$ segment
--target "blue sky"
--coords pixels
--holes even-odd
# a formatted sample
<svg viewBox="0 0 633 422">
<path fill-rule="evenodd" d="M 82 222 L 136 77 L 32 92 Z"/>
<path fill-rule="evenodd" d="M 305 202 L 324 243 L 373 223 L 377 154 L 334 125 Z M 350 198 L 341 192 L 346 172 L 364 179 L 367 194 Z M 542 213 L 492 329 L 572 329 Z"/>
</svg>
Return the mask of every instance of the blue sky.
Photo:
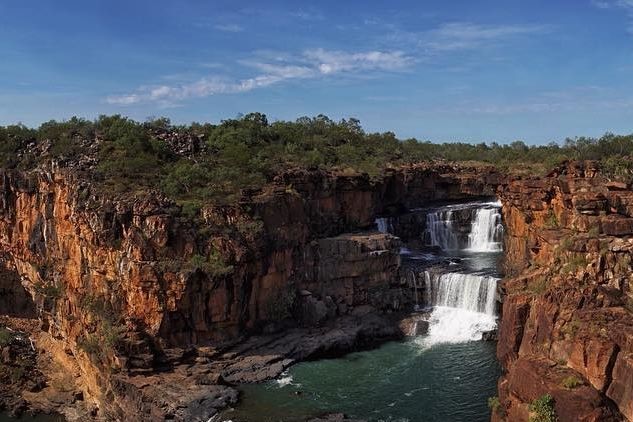
<svg viewBox="0 0 633 422">
<path fill-rule="evenodd" d="M 177 123 L 216 121 L 252 111 L 266 112 L 270 120 L 325 114 L 333 118 L 357 117 L 368 131 L 394 131 L 401 138 L 412 137 L 435 141 L 509 141 L 520 139 L 534 144 L 560 140 L 568 136 L 598 136 L 606 132 L 633 133 L 633 0 L 617 0 L 347 1 L 271 1 L 111 0 L 23 1 L 0 0 L 0 124 L 20 122 L 33 126 L 50 119 L 119 113 L 142 121 L 151 116 L 167 116 Z"/>
</svg>

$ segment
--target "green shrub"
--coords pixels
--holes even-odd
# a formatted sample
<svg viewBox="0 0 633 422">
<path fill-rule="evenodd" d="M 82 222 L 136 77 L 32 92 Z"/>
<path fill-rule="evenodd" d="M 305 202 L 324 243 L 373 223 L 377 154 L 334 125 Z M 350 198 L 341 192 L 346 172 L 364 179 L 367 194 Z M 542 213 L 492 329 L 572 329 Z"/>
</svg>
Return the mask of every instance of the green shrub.
<svg viewBox="0 0 633 422">
<path fill-rule="evenodd" d="M 487 402 L 488 406 L 488 408 L 494 413 L 501 414 L 505 413 L 502 411 L 504 410 L 498 397 L 496 396 L 492 396 L 494 397 L 489 397 Z"/>
<path fill-rule="evenodd" d="M 181 215 L 187 219 L 192 220 L 199 216 L 200 212 L 202 208 L 202 203 L 197 200 L 191 200 L 187 201 L 181 201 Z"/>
<path fill-rule="evenodd" d="M 260 220 L 255 219 L 253 220 L 242 220 L 238 221 L 235 225 L 239 233 L 243 236 L 249 238 L 255 237 L 263 231 L 264 227 L 264 223 Z"/>
<path fill-rule="evenodd" d="M 493 165 L 500 169 L 527 175 L 546 171 L 568 159 L 599 160 L 605 175 L 614 179 L 630 181 L 633 176 L 633 161 L 629 156 L 633 150 L 633 136 L 619 136 L 607 133 L 599 139 L 585 138 L 566 139 L 562 144 L 535 145 L 529 146 L 519 140 L 510 144 L 453 142 L 438 144 L 416 139 L 399 140 L 392 132 L 376 133 L 365 132 L 356 118 L 335 121 L 323 115 L 299 118 L 294 121 L 279 121 L 271 123 L 263 113 L 250 113 L 215 124 L 194 124 L 176 127 L 167 119 L 159 117 L 140 123 L 118 115 L 100 117 L 94 121 L 76 118 L 61 122 L 52 121 L 44 123 L 36 130 L 20 125 L 0 127 L 0 167 L 31 169 L 51 157 L 76 159 L 85 154 L 96 156 L 98 164 L 87 172 L 101 192 L 109 194 L 144 193 L 152 189 L 160 189 L 173 199 L 180 201 L 197 201 L 201 203 L 232 204 L 241 198 L 244 190 L 258 189 L 286 169 L 316 167 L 326 170 L 336 170 L 345 174 L 365 173 L 373 180 L 380 180 L 386 167 L 429 160 L 442 160 L 463 162 L 476 161 Z M 201 150 L 193 154 L 176 155 L 167 141 L 161 139 L 165 131 L 171 131 L 187 140 L 202 136 L 206 143 Z M 50 144 L 49 155 L 36 155 L 26 149 L 34 142 Z M 546 223 L 553 228 L 559 226 L 557 219 L 551 214 Z"/>
<path fill-rule="evenodd" d="M 571 237 L 564 237 L 561 241 L 559 245 L 560 249 L 563 251 L 569 251 L 572 247 L 574 243 L 573 238 Z"/>
<path fill-rule="evenodd" d="M 529 280 L 527 285 L 527 289 L 532 293 L 536 295 L 539 295 L 543 293 L 547 290 L 547 280 L 545 276 L 538 276 Z"/>
<path fill-rule="evenodd" d="M 563 271 L 569 273 L 573 273 L 587 266 L 588 262 L 584 256 L 580 255 L 574 255 L 566 262 L 563 268 Z"/>
<path fill-rule="evenodd" d="M 531 414 L 529 418 L 529 422 L 557 422 L 558 420 L 554 407 L 554 399 L 550 394 L 546 394 L 536 399 L 530 403 L 529 408 Z"/>
<path fill-rule="evenodd" d="M 51 284 L 37 283 L 34 286 L 34 290 L 38 293 L 46 297 L 55 299 L 60 298 L 63 294 L 63 286 L 55 286 Z"/>
<path fill-rule="evenodd" d="M 566 323 L 561 329 L 561 333 L 566 337 L 571 339 L 575 338 L 577 334 L 580 329 L 581 324 L 580 321 L 574 318 Z"/>
<path fill-rule="evenodd" d="M 271 298 L 266 304 L 265 309 L 266 314 L 269 320 L 274 321 L 280 321 L 292 316 L 292 310 L 295 304 L 296 298 L 296 293 L 294 290 L 287 288 L 279 291 L 274 295 Z"/>
<path fill-rule="evenodd" d="M 592 238 L 597 238 L 600 234 L 600 228 L 597 226 L 593 226 L 587 233 L 587 235 Z"/>
<path fill-rule="evenodd" d="M 221 256 L 217 251 L 214 251 L 206 257 L 198 254 L 192 256 L 187 264 L 187 269 L 191 271 L 200 270 L 212 276 L 221 276 L 233 272 L 233 266 L 226 264 Z"/>
<path fill-rule="evenodd" d="M 93 333 L 87 333 L 81 336 L 77 340 L 77 344 L 78 348 L 86 352 L 94 363 L 102 364 L 106 364 L 111 355 L 114 354 L 116 348 L 120 343 L 126 330 L 124 326 L 114 325 L 108 321 L 100 321 L 96 329 Z"/>
<path fill-rule="evenodd" d="M 544 224 L 546 228 L 558 228 L 559 226 L 559 222 L 555 214 L 552 210 L 549 210 L 549 211 L 545 218 Z"/>
<path fill-rule="evenodd" d="M 569 376 L 565 378 L 564 378 L 561 383 L 562 386 L 568 389 L 573 389 L 584 384 L 582 380 L 581 380 L 575 376 Z"/>
<path fill-rule="evenodd" d="M 7 329 L 4 327 L 0 327 L 0 348 L 1 348 L 8 345 L 11 341 L 12 340 L 14 335 Z"/>
</svg>

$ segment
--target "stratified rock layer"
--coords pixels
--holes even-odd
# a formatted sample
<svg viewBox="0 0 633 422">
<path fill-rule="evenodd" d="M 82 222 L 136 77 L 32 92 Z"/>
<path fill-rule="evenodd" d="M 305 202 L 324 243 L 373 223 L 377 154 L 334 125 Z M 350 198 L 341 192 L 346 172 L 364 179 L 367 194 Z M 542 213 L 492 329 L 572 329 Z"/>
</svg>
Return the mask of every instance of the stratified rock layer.
<svg viewBox="0 0 633 422">
<path fill-rule="evenodd" d="M 411 294 L 399 284 L 399 241 L 389 235 L 360 233 L 374 228 L 374 216 L 392 214 L 436 200 L 457 200 L 492 195 L 504 178 L 490 168 L 469 168 L 437 163 L 388 170 L 381 183 L 362 175 L 349 176 L 318 171 L 292 171 L 281 175 L 262 191 L 247 193 L 242 202 L 232 207 L 205 207 L 196 218 L 186 217 L 174 203 L 154 191 L 140 197 L 100 198 L 78 171 L 53 167 L 30 172 L 4 171 L 0 178 L 0 242 L 3 270 L 11 274 L 10 290 L 15 302 L 0 305 L 27 313 L 35 309 L 44 329 L 35 339 L 71 375 L 97 417 L 188 420 L 206 420 L 220 408 L 236 401 L 235 391 L 225 382 L 259 381 L 276 375 L 295 360 L 336 354 L 401 334 L 389 315 L 403 310 Z M 23 292 L 14 280 L 18 280 L 33 300 L 22 301 Z"/>
<path fill-rule="evenodd" d="M 633 420 L 633 305 L 631 255 L 633 248 L 633 192 L 620 185 L 615 189 L 601 176 L 595 162 L 575 162 L 561 167 L 545 178 L 513 180 L 502 189 L 503 215 L 506 227 L 506 272 L 514 276 L 503 281 L 504 299 L 497 354 L 506 374 L 499 381 L 500 408 L 493 415 L 493 420 L 527 421 L 529 417 L 529 403 L 546 394 L 551 394 L 560 422 Z"/>
</svg>

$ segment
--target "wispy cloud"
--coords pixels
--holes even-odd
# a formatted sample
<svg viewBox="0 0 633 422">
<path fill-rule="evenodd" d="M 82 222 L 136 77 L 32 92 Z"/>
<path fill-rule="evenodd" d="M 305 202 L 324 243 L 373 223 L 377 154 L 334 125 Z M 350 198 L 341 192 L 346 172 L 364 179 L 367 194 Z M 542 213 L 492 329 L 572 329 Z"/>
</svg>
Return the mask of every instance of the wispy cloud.
<svg viewBox="0 0 633 422">
<path fill-rule="evenodd" d="M 633 34 L 633 0 L 592 0 L 592 4 L 598 8 L 607 10 L 610 9 L 614 9 L 623 10 L 626 14 L 629 20 L 627 30 L 629 33 Z"/>
<path fill-rule="evenodd" d="M 214 29 L 219 30 L 217 31 L 236 33 L 244 31 L 244 29 L 242 26 L 235 24 L 217 24 L 219 25 L 214 25 Z"/>
<path fill-rule="evenodd" d="M 319 21 L 325 19 L 322 13 L 315 10 L 299 10 L 295 11 L 288 12 L 290 17 L 295 18 L 306 21 Z"/>
<path fill-rule="evenodd" d="M 304 80 L 331 77 L 338 75 L 349 75 L 364 76 L 387 72 L 395 72 L 410 68 L 416 63 L 441 55 L 455 54 L 461 51 L 484 48 L 507 41 L 513 37 L 543 33 L 549 31 L 549 27 L 542 25 L 483 25 L 464 22 L 451 22 L 427 31 L 417 33 L 400 31 L 393 25 L 381 24 L 390 34 L 391 45 L 399 45 L 397 49 L 384 44 L 384 48 L 366 51 L 354 51 L 328 50 L 321 48 L 306 50 L 300 54 L 293 54 L 265 51 L 254 54 L 253 59 L 238 61 L 238 64 L 248 68 L 253 75 L 242 79 L 235 79 L 212 75 L 197 80 L 175 84 L 145 85 L 130 93 L 109 96 L 105 100 L 108 104 L 127 105 L 142 103 L 157 103 L 166 107 L 191 98 L 209 97 L 213 95 L 242 93 L 292 80 Z M 215 26 L 214 28 L 227 31 L 242 30 L 232 25 Z M 318 14 L 310 15 L 296 17 L 303 19 L 318 19 Z"/>
<path fill-rule="evenodd" d="M 604 9 L 608 9 L 616 7 L 626 7 L 633 8 L 633 0 L 592 0 L 592 4 L 597 7 Z"/>
<path fill-rule="evenodd" d="M 491 44 L 505 41 L 514 36 L 543 33 L 549 30 L 548 26 L 540 25 L 482 25 L 464 22 L 445 23 L 438 28 L 425 33 L 421 38 L 419 42 L 421 47 L 436 51 L 451 51 L 477 48 Z"/>
<path fill-rule="evenodd" d="M 374 51 L 353 53 L 341 51 L 331 51 L 322 49 L 306 50 L 299 57 L 289 57 L 280 63 L 274 62 L 246 61 L 242 63 L 260 72 L 255 76 L 239 80 L 233 80 L 216 76 L 203 78 L 191 83 L 176 85 L 143 86 L 132 93 L 109 96 L 105 101 L 110 104 L 123 105 L 129 105 L 146 102 L 154 102 L 166 106 L 172 105 L 176 102 L 192 98 L 198 98 L 221 94 L 232 94 L 246 92 L 280 83 L 284 81 L 304 79 L 311 79 L 339 74 L 357 74 L 361 72 L 373 72 L 382 71 L 393 72 L 407 68 L 414 61 L 402 51 Z"/>
<path fill-rule="evenodd" d="M 624 96 L 617 92 L 602 87 L 592 86 L 579 86 L 568 90 L 554 91 L 544 91 L 524 98 L 506 102 L 494 102 L 466 101 L 446 107 L 434 107 L 433 111 L 452 114 L 489 115 L 508 115 L 524 113 L 561 113 L 566 112 L 623 109 L 630 109 L 633 105 L 633 96 Z"/>
</svg>

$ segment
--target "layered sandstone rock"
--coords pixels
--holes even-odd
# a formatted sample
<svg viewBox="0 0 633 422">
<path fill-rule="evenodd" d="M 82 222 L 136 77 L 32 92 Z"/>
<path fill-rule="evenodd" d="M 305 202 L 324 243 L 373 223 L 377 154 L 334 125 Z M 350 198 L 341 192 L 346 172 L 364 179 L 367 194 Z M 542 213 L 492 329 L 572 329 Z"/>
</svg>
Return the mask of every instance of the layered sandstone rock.
<svg viewBox="0 0 633 422">
<path fill-rule="evenodd" d="M 42 325 L 46 353 L 67 368 L 97 415 L 124 418 L 135 413 L 150 421 L 163 416 L 178 420 L 197 420 L 236 400 L 234 390 L 221 384 L 223 379 L 263 379 L 274 376 L 295 360 L 343 352 L 377 339 L 399 336 L 396 323 L 383 316 L 404 309 L 410 294 L 399 283 L 398 241 L 386 234 L 342 234 L 374 228 L 374 217 L 421 205 L 430 200 L 447 200 L 490 195 L 503 180 L 490 168 L 466 168 L 444 164 L 413 166 L 390 170 L 381 183 L 360 175 L 353 176 L 316 171 L 296 171 L 283 174 L 261 191 L 247 193 L 240 204 L 230 207 L 206 207 L 196 219 L 185 216 L 174 203 L 155 192 L 136 197 L 100 198 L 77 170 L 53 167 L 28 173 L 3 171 L 0 181 L 0 246 L 5 270 L 28 291 Z M 241 347 L 254 334 L 263 333 L 280 337 L 279 344 L 302 345 L 289 350 L 284 347 L 253 353 L 276 343 L 268 337 L 258 347 Z M 29 301 L 22 303 L 15 294 L 4 307 L 28 311 Z M 284 336 L 298 328 L 294 342 Z"/>
<path fill-rule="evenodd" d="M 505 294 L 497 355 L 506 372 L 498 385 L 502 408 L 495 420 L 527 421 L 529 403 L 546 393 L 553 397 L 560 421 L 587 421 L 632 420 L 633 386 L 630 355 L 633 350 L 633 304 L 631 256 L 633 245 L 630 228 L 633 218 L 631 211 L 631 192 L 618 185 L 616 190 L 601 177 L 595 163 L 569 163 L 546 178 L 513 180 L 501 192 L 506 233 L 506 272 L 515 275 L 502 283 Z"/>
</svg>

